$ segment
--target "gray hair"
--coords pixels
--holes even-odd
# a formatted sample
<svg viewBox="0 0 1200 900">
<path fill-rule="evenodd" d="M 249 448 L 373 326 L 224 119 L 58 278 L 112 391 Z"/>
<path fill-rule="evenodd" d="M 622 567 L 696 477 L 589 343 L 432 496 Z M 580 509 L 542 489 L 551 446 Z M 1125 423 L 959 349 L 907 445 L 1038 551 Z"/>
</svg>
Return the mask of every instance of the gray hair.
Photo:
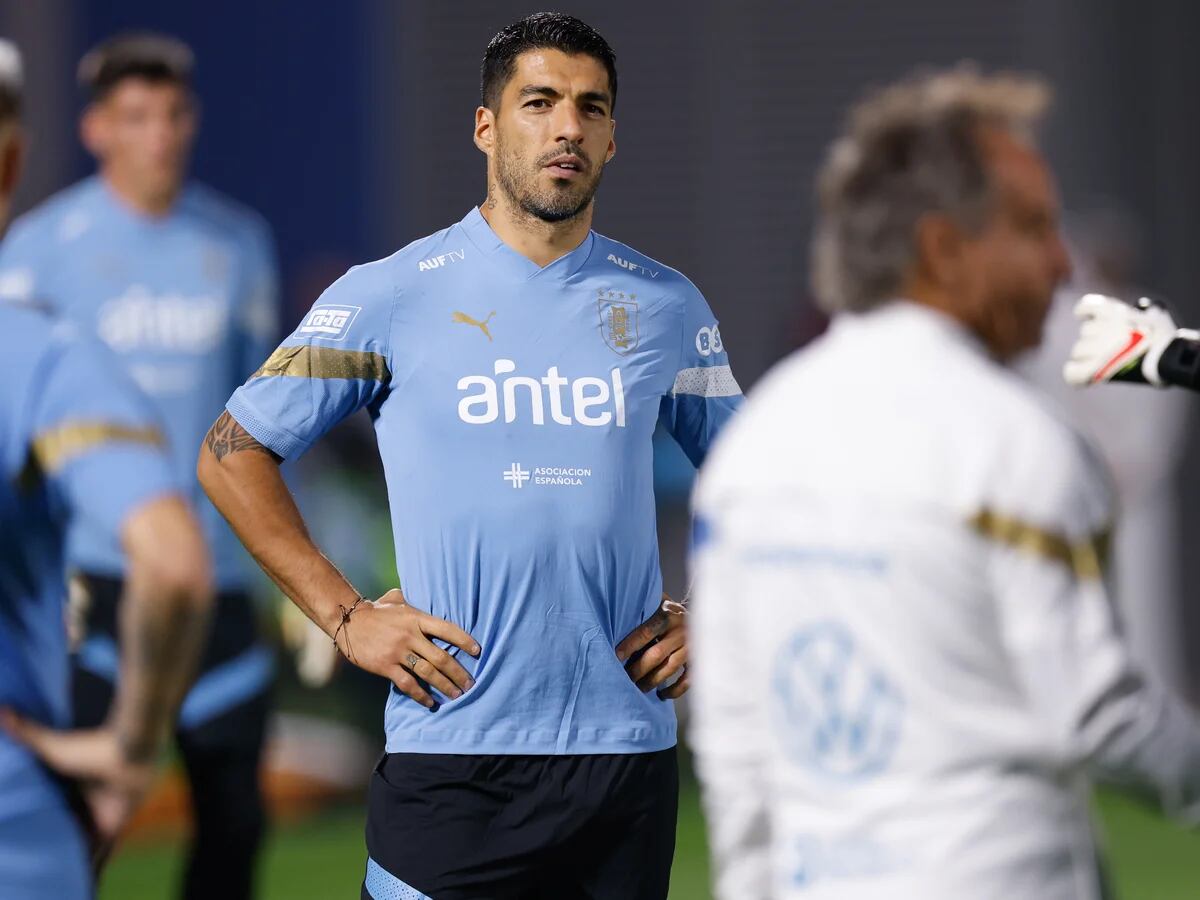
<svg viewBox="0 0 1200 900">
<path fill-rule="evenodd" d="M 1038 78 L 1008 74 L 983 76 L 971 66 L 963 65 L 950 70 L 918 74 L 870 95 L 852 109 L 844 132 L 831 146 L 817 179 L 819 209 L 812 249 L 813 283 L 818 303 L 826 312 L 863 312 L 894 297 L 916 261 L 916 227 L 922 215 L 942 212 L 971 232 L 984 227 L 993 199 L 978 131 L 983 126 L 995 126 L 1028 140 L 1049 99 L 1049 88 Z"/>
</svg>

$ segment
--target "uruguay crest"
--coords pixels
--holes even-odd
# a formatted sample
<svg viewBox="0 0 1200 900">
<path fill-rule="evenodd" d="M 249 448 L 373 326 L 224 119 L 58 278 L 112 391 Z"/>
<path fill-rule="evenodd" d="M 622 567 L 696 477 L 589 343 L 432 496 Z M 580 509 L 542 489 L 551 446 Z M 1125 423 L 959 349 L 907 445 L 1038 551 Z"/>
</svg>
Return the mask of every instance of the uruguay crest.
<svg viewBox="0 0 1200 900">
<path fill-rule="evenodd" d="M 620 355 L 627 355 L 637 348 L 639 342 L 638 309 L 635 295 L 627 295 L 623 292 L 599 290 L 597 304 L 600 321 L 600 333 L 607 346 Z"/>
</svg>

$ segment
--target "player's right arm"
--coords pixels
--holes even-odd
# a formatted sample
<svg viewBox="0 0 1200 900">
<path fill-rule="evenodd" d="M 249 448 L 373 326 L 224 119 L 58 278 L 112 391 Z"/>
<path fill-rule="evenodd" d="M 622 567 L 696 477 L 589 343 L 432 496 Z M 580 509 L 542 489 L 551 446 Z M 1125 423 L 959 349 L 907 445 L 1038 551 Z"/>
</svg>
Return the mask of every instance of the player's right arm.
<svg viewBox="0 0 1200 900">
<path fill-rule="evenodd" d="M 1174 385 L 1200 391 L 1200 333 L 1189 329 L 1179 329 L 1167 309 L 1143 298 L 1135 307 L 1114 298 L 1090 293 L 1079 300 L 1075 308 L 1075 315 L 1080 321 L 1080 332 L 1063 371 L 1065 381 L 1075 386 L 1084 386 L 1110 381 L 1150 384 L 1159 387 Z"/>
<path fill-rule="evenodd" d="M 266 573 L 297 606 L 332 639 L 351 663 L 389 679 L 403 693 L 430 708 L 436 703 L 426 686 L 455 699 L 474 684 L 465 668 L 432 641 L 442 639 L 475 656 L 481 651 L 474 639 L 458 626 L 409 606 L 398 588 L 374 602 L 364 599 L 314 543 L 279 471 L 280 460 L 298 456 L 340 420 L 365 406 L 382 402 L 391 382 L 388 341 L 392 295 L 390 285 L 381 285 L 378 264 L 352 270 L 325 292 L 299 326 L 235 394 L 204 440 L 197 466 L 198 477 L 207 494 Z M 382 293 L 383 302 L 367 305 Z"/>
<path fill-rule="evenodd" d="M 122 647 L 118 685 L 112 711 L 105 727 L 84 731 L 60 731 L 8 714 L 5 725 L 58 773 L 87 782 L 87 795 L 102 850 L 114 839 L 150 783 L 155 761 L 198 664 L 211 604 L 210 574 L 203 538 L 175 483 L 152 412 L 106 349 L 95 342 L 67 336 L 47 354 L 31 418 L 30 466 L 47 484 L 51 496 L 75 518 L 87 517 L 119 537 L 128 556 L 128 573 L 120 607 Z"/>
</svg>

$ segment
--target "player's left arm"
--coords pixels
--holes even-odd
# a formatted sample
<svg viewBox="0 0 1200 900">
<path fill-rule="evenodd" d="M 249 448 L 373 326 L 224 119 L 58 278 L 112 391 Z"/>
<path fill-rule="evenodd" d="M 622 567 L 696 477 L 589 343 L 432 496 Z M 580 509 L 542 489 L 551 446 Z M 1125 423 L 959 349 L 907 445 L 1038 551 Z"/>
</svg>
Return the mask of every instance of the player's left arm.
<svg viewBox="0 0 1200 900">
<path fill-rule="evenodd" d="M 678 358 L 673 380 L 660 404 L 660 421 L 696 467 L 700 467 L 720 430 L 742 403 L 742 391 L 733 374 L 718 322 L 704 298 L 696 288 L 687 283 L 683 310 Z"/>
<path fill-rule="evenodd" d="M 696 467 L 702 464 L 717 434 L 742 402 L 742 393 L 732 373 L 717 321 L 704 298 L 694 286 L 687 282 L 674 378 L 660 405 L 660 420 Z M 625 663 L 631 679 L 644 691 L 658 688 L 661 699 L 681 697 L 688 689 L 689 682 L 686 670 L 688 652 L 685 610 L 687 598 L 679 604 L 664 594 L 661 608 L 617 645 L 618 658 Z M 674 678 L 678 679 L 663 689 Z"/>
</svg>

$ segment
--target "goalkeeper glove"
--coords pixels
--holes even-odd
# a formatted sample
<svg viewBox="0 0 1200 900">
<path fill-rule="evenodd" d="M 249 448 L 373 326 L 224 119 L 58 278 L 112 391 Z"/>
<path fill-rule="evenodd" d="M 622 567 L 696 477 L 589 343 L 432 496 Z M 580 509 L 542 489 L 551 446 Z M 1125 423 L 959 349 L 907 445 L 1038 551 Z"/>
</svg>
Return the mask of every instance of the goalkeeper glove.
<svg viewBox="0 0 1200 900">
<path fill-rule="evenodd" d="M 1174 371 L 1168 372 L 1160 365 L 1168 348 L 1182 349 L 1183 345 L 1200 340 L 1200 333 L 1177 327 L 1170 313 L 1162 306 L 1142 297 L 1135 307 L 1103 294 L 1087 294 L 1079 300 L 1074 311 L 1081 323 L 1079 335 L 1063 370 L 1065 381 L 1077 387 L 1108 381 L 1148 383 L 1160 387 L 1168 383 L 1183 383 Z"/>
</svg>

